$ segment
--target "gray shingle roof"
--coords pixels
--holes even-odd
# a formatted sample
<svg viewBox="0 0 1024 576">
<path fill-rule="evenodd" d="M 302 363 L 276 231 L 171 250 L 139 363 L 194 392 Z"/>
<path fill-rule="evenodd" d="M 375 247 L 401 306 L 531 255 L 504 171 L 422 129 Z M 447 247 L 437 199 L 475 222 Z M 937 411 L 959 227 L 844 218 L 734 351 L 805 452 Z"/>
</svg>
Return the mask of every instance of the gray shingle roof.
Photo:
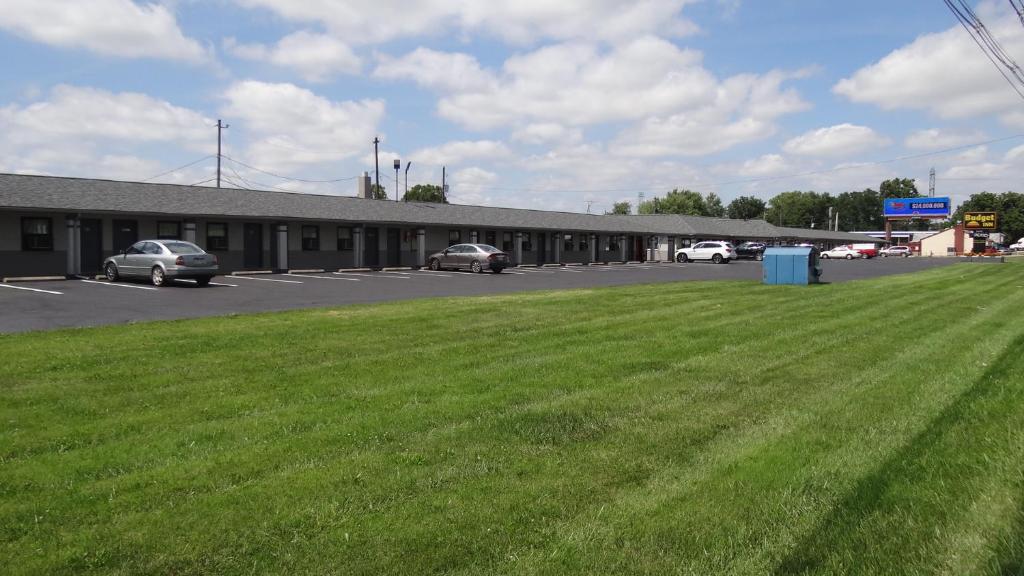
<svg viewBox="0 0 1024 576">
<path fill-rule="evenodd" d="M 375 200 L 338 196 L 187 186 L 59 177 L 0 174 L 0 207 L 68 212 L 132 213 L 202 217 L 231 216 L 238 217 L 351 222 L 372 222 L 432 226 L 484 227 L 527 230 L 534 229 L 706 237 L 766 239 L 781 237 L 869 242 L 875 240 L 866 236 L 816 230 L 780 229 L 762 220 L 736 220 L 676 215 L 598 215 L 510 208 Z"/>
</svg>

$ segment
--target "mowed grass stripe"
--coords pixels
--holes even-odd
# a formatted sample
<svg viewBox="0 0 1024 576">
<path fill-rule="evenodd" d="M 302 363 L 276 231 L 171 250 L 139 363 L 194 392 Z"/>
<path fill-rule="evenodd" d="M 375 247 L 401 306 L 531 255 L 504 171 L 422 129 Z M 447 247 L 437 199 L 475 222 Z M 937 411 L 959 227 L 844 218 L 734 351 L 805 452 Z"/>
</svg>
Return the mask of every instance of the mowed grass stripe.
<svg viewBox="0 0 1024 576">
<path fill-rule="evenodd" d="M 902 399 L 915 424 L 956 394 L 947 379 L 936 385 L 933 369 L 898 354 L 873 363 L 870 358 L 928 325 L 938 347 L 964 334 L 948 330 L 941 312 L 967 315 L 971 322 L 1012 315 L 1021 268 L 958 267 L 956 273 L 930 273 L 851 285 L 780 289 L 745 283 L 700 283 L 353 308 L 134 327 L 0 339 L 0 349 L 14 358 L 13 400 L 0 403 L 0 415 L 18 424 L 0 474 L 0 519 L 12 519 L 3 554 L 32 547 L 54 552 L 16 563 L 24 572 L 85 569 L 160 572 L 322 571 L 339 565 L 346 572 L 649 572 L 671 567 L 703 572 L 769 566 L 797 548 L 798 536 L 828 515 L 851 487 L 883 461 L 887 451 L 845 456 L 850 447 L 837 434 L 871 438 L 871 423 L 883 417 L 851 405 L 850 424 L 816 433 L 813 424 L 833 417 L 843 398 L 871 397 L 885 379 L 912 368 Z M 162 355 L 176 352 L 187 361 L 162 374 L 119 366 L 113 386 L 102 371 L 108 349 L 124 350 L 133 340 Z M 835 461 L 808 480 L 808 458 L 792 471 L 763 466 L 789 445 L 798 430 Z M 499 361 L 471 363 L 462 352 L 486 341 L 500 353 Z M 965 304 L 986 290 L 1006 295 L 1007 303 L 982 311 Z M 770 489 L 728 499 L 729 489 L 749 487 L 751 471 Z M 805 511 L 788 527 L 789 516 L 770 512 L 796 502 Z M 854 349 L 855 360 L 827 356 L 834 343 Z M 717 528 L 679 519 L 703 514 L 723 525 Z M 44 406 L 56 411 L 36 422 L 23 418 Z M 891 338 L 875 334 L 885 319 L 895 320 Z M 751 544 L 779 529 L 791 538 Z M 45 497 L 51 513 L 32 517 Z M 966 282 L 959 276 L 978 273 L 981 283 Z M 507 320 L 494 311 L 511 307 Z"/>
</svg>

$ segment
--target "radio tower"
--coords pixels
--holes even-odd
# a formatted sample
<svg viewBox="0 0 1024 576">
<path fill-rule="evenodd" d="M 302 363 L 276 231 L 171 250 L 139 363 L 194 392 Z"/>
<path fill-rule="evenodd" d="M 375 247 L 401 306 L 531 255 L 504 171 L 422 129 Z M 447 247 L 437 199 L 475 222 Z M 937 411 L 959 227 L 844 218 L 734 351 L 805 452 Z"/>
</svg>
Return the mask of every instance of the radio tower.
<svg viewBox="0 0 1024 576">
<path fill-rule="evenodd" d="M 642 203 L 643 205 L 644 199 L 644 193 L 639 191 L 638 196 L 637 205 L 636 207 L 635 214 L 640 214 L 640 207 Z"/>
<path fill-rule="evenodd" d="M 936 175 L 934 167 L 930 168 L 929 189 L 929 197 L 935 197 L 935 189 Z"/>
</svg>

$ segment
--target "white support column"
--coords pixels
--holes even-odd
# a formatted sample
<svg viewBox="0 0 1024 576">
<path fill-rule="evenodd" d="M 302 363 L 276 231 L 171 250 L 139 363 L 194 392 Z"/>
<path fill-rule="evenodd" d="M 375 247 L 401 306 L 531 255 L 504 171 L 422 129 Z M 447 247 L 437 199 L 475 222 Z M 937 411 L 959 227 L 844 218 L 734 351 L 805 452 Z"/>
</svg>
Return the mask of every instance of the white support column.
<svg viewBox="0 0 1024 576">
<path fill-rule="evenodd" d="M 522 247 L 523 243 L 523 237 L 522 232 L 517 231 L 515 234 L 514 247 L 514 251 L 515 265 L 517 266 L 522 264 L 523 255 L 523 251 Z"/>
<path fill-rule="evenodd" d="M 600 247 L 599 244 L 600 240 L 600 236 L 597 234 L 590 234 L 590 240 L 589 244 L 590 248 L 590 263 L 593 263 L 599 261 L 598 259 Z"/>
<path fill-rule="evenodd" d="M 66 218 L 66 277 L 71 278 L 80 274 L 80 222 L 77 218 L 71 217 Z"/>
<path fill-rule="evenodd" d="M 363 232 L 364 230 L 362 226 L 353 227 L 353 267 L 358 268 L 363 267 L 364 253 L 364 245 Z"/>
<path fill-rule="evenodd" d="M 196 222 L 192 221 L 185 221 L 183 225 L 183 240 L 195 244 L 196 242 L 196 234 L 197 226 Z"/>
<path fill-rule="evenodd" d="M 620 243 L 620 254 L 622 262 L 628 262 L 627 249 L 628 249 L 627 242 L 627 235 L 619 235 Z"/>
<path fill-rule="evenodd" d="M 562 247 L 563 239 L 563 233 L 556 231 L 551 234 L 552 244 L 552 251 L 551 249 L 553 263 L 561 264 Z"/>
<path fill-rule="evenodd" d="M 277 244 L 277 265 L 278 271 L 287 271 L 289 267 L 288 259 L 289 249 L 288 228 L 288 224 L 276 224 Z"/>
<path fill-rule="evenodd" d="M 424 267 L 426 264 L 426 235 L 425 228 L 419 228 L 416 230 L 417 244 L 417 266 Z"/>
</svg>

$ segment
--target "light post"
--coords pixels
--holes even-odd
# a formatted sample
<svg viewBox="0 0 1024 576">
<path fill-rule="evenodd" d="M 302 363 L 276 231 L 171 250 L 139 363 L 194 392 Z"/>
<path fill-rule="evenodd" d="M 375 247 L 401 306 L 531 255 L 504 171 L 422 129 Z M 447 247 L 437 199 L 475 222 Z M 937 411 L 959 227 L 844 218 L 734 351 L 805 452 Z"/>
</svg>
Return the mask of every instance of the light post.
<svg viewBox="0 0 1024 576">
<path fill-rule="evenodd" d="M 399 201 L 399 192 L 398 194 L 399 186 L 399 171 L 401 167 L 401 163 L 400 159 L 395 158 L 394 161 L 394 167 L 396 175 L 396 182 L 395 186 L 396 194 L 396 202 Z"/>
<path fill-rule="evenodd" d="M 405 169 L 405 188 L 406 198 L 409 191 L 408 184 L 408 172 L 411 165 L 411 161 L 407 161 Z"/>
</svg>

